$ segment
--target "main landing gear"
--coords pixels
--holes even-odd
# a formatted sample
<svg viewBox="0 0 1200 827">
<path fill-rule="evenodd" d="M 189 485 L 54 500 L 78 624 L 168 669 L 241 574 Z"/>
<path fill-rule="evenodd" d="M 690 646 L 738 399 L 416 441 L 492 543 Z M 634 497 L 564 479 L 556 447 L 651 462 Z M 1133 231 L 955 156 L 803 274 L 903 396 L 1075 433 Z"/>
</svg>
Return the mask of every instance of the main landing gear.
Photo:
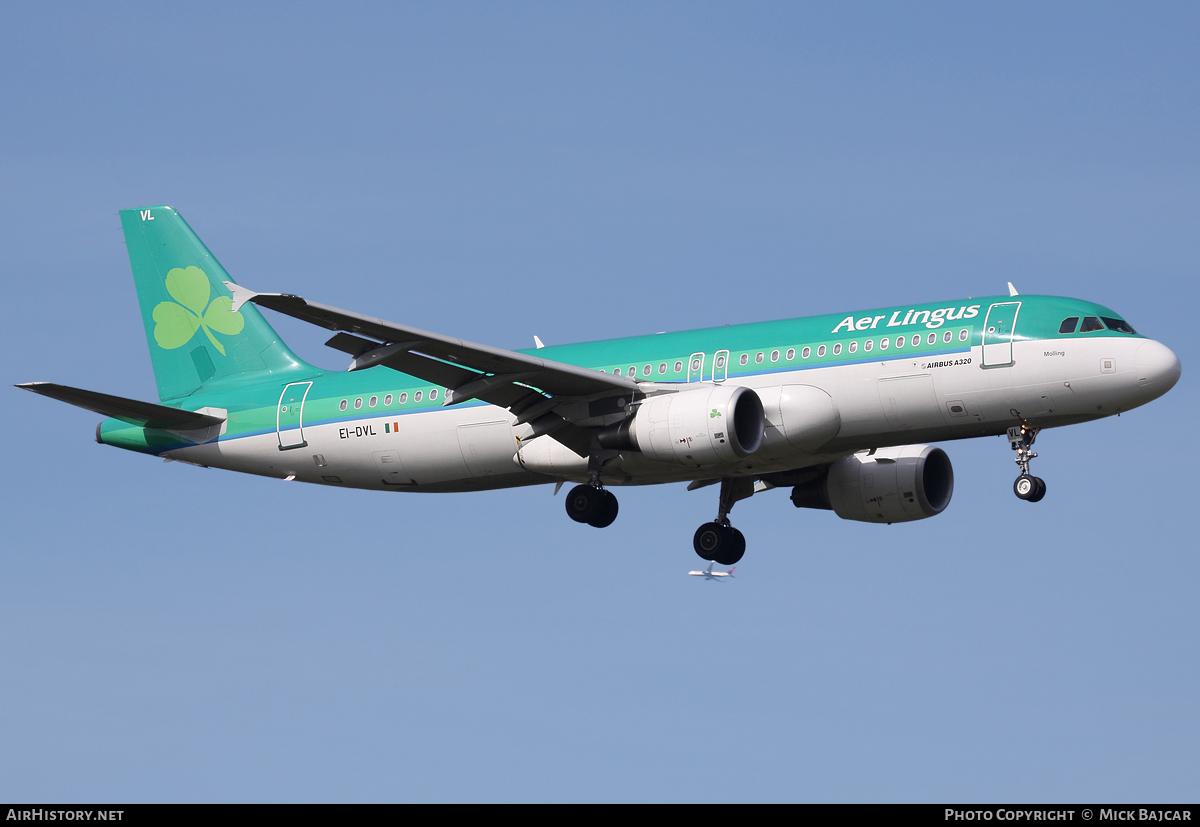
<svg viewBox="0 0 1200 827">
<path fill-rule="evenodd" d="M 579 484 L 569 492 L 566 501 L 566 511 L 572 520 L 599 528 L 607 527 L 614 522 L 618 514 L 618 499 L 610 492 L 595 484 Z"/>
<path fill-rule="evenodd" d="M 568 516 L 574 521 L 598 528 L 605 528 L 614 522 L 618 514 L 618 500 L 613 494 L 602 487 L 600 480 L 600 473 L 604 464 L 619 454 L 616 450 L 607 450 L 600 448 L 594 436 L 588 464 L 588 483 L 575 486 L 568 494 L 565 505 Z"/>
<path fill-rule="evenodd" d="M 1046 483 L 1040 477 L 1032 476 L 1029 472 L 1030 461 L 1038 455 L 1031 450 L 1039 430 L 1023 422 L 1019 427 L 1010 428 L 1008 434 L 1012 449 L 1017 452 L 1016 462 L 1021 472 L 1013 486 L 1016 497 L 1029 502 L 1038 502 L 1044 497 L 1047 489 Z"/>
<path fill-rule="evenodd" d="M 718 515 L 716 521 L 703 524 L 697 530 L 694 536 L 694 549 L 702 559 L 715 562 L 721 565 L 732 566 L 742 559 L 746 548 L 746 542 L 742 533 L 730 524 L 728 513 L 736 502 L 753 494 L 753 479 L 733 479 L 727 478 L 721 480 L 721 489 Z"/>
</svg>

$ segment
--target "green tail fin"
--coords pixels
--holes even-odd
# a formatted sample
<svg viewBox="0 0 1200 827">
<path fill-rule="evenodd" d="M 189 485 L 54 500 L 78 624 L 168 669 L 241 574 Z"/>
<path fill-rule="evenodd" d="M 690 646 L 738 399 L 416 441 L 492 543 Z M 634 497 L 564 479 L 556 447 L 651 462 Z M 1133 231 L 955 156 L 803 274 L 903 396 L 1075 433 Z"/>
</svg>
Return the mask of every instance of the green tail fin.
<svg viewBox="0 0 1200 827">
<path fill-rule="evenodd" d="M 160 397 L 162 402 L 191 394 L 206 384 L 237 377 L 259 380 L 275 374 L 283 375 L 314 370 L 291 352 L 254 306 L 248 304 L 233 313 L 230 292 L 222 282 L 233 281 L 175 209 L 165 205 L 147 208 L 121 211 L 120 215 Z"/>
</svg>

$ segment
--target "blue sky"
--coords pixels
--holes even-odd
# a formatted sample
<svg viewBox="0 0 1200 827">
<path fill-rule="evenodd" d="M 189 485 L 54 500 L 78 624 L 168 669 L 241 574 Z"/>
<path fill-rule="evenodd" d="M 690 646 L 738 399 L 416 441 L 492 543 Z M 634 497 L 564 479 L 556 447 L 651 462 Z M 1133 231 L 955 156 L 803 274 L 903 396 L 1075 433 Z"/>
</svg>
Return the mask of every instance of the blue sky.
<svg viewBox="0 0 1200 827">
<path fill-rule="evenodd" d="M 1035 467 L 1050 489 L 1037 507 L 1012 497 L 1013 455 L 1000 438 L 947 444 L 957 483 L 949 511 L 929 521 L 881 528 L 792 507 L 783 491 L 756 496 L 733 511 L 750 547 L 733 583 L 695 582 L 691 532 L 715 512 L 715 493 L 676 486 L 620 490 L 621 517 L 603 532 L 570 523 L 549 487 L 466 495 L 407 496 L 320 489 L 170 464 L 94 444 L 94 415 L 10 388 L 0 414 L 10 472 L 0 484 L 0 799 L 61 801 L 458 800 L 1179 801 L 1200 795 L 1194 476 L 1197 271 L 1200 264 L 1200 15 L 1193 4 L 468 4 L 5 4 L 0 10 L 0 231 L 7 313 L 0 334 L 5 382 L 53 381 L 149 400 L 156 394 L 116 210 L 166 202 L 178 208 L 235 278 L 256 290 L 282 291 L 503 347 L 564 342 L 1003 292 L 1009 279 L 1023 292 L 1076 296 L 1106 304 L 1180 354 L 1184 379 L 1164 398 L 1121 417 L 1042 434 Z M 321 332 L 274 316 L 277 329 L 307 360 L 340 369 Z"/>
</svg>

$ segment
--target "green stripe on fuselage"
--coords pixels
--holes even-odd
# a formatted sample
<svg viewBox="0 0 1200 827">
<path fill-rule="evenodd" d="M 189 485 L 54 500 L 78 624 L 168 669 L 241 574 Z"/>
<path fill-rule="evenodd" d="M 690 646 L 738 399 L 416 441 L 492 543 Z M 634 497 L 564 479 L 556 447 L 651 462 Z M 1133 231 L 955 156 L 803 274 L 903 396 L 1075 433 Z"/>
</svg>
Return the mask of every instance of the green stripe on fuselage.
<svg viewBox="0 0 1200 827">
<path fill-rule="evenodd" d="M 714 353 L 729 350 L 727 381 L 759 374 L 896 359 L 919 353 L 925 355 L 960 351 L 982 344 L 983 323 L 990 305 L 1022 302 L 1013 341 L 1131 336 L 1106 329 L 1089 333 L 1059 334 L 1062 319 L 1074 316 L 1121 317 L 1106 307 L 1076 299 L 1041 296 L 993 297 L 923 304 L 640 336 L 521 350 L 553 360 L 611 372 L 634 369 L 638 378 L 664 382 L 686 382 L 690 355 L 704 353 L 704 380 L 711 380 Z M 242 383 L 227 381 L 219 388 L 206 388 L 175 403 L 191 411 L 204 407 L 225 408 L 229 413 L 224 440 L 275 431 L 278 397 L 286 382 L 314 381 L 304 407 L 305 427 L 341 421 L 398 416 L 441 409 L 444 390 L 383 366 L 351 373 L 320 371 L 270 382 Z M 142 429 L 117 420 L 105 420 L 98 431 L 103 443 L 154 454 L 190 443 L 169 432 Z M 904 348 L 894 346 L 899 335 L 905 338 Z M 888 338 L 888 350 L 879 349 L 879 341 Z M 390 406 L 382 404 L 389 393 L 394 397 Z M 408 394 L 405 405 L 397 402 L 401 394 Z M 913 335 L 920 335 L 920 344 L 912 345 Z M 430 390 L 437 390 L 437 399 L 429 400 Z M 872 341 L 872 351 L 865 351 L 866 340 Z M 962 330 L 968 331 L 966 341 L 959 339 Z M 811 349 L 809 357 L 802 357 L 805 346 Z M 422 392 L 422 402 L 415 402 L 416 392 Z M 945 332 L 951 332 L 951 342 L 945 342 Z M 369 405 L 372 395 L 378 398 L 375 406 Z M 847 319 L 854 323 L 854 330 L 847 329 Z M 826 355 L 817 355 L 822 344 Z M 362 408 L 353 405 L 361 397 Z"/>
</svg>

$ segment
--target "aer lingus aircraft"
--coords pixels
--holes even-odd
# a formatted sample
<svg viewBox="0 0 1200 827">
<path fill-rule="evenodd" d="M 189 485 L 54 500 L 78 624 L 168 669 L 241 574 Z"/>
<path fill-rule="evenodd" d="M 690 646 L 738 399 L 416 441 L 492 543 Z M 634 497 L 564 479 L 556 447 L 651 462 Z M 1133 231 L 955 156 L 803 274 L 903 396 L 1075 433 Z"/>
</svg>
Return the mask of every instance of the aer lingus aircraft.
<svg viewBox="0 0 1200 827">
<path fill-rule="evenodd" d="M 1168 347 L 1138 334 L 1118 313 L 1084 300 L 1011 294 L 881 309 L 514 351 L 474 343 L 278 293 L 257 293 L 235 284 L 175 209 L 162 206 L 120 212 L 161 403 L 152 404 L 44 382 L 19 386 L 106 415 L 95 431 L 97 442 L 183 462 L 317 484 L 401 492 L 453 492 L 570 481 L 577 483 L 565 500 L 570 519 L 602 529 L 618 516 L 612 486 L 683 482 L 720 485 L 716 519 L 695 531 L 694 549 L 704 559 L 731 566 L 743 556 L 745 539 L 727 517 L 736 501 L 770 488 L 789 487 L 796 507 L 830 509 L 844 519 L 881 523 L 922 519 L 941 513 L 951 501 L 954 471 L 944 450 L 922 443 L 1008 433 L 1019 467 L 1015 495 L 1033 503 L 1045 496 L 1045 483 L 1028 472 L 1038 431 L 1105 417 L 1145 404 L 1168 391 L 1180 377 L 1180 362 Z M 279 338 L 257 308 L 267 308 L 337 332 L 326 344 L 353 357 L 348 371 L 328 372 L 301 361 Z"/>
</svg>

